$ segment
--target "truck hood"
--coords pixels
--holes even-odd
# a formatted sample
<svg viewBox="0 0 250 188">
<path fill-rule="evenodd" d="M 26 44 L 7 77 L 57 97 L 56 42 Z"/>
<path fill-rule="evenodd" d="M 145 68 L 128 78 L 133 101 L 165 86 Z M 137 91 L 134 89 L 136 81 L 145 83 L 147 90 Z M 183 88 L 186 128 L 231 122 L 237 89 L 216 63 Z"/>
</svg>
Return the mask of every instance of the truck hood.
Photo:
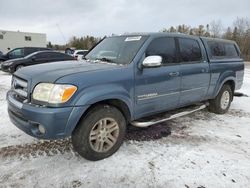
<svg viewBox="0 0 250 188">
<path fill-rule="evenodd" d="M 20 69 L 13 74 L 16 76 L 22 78 L 26 80 L 32 80 L 33 83 L 44 82 L 48 82 L 52 83 L 56 81 L 58 79 L 65 76 L 81 72 L 91 72 L 101 70 L 114 69 L 121 68 L 121 66 L 113 64 L 104 63 L 100 62 L 101 63 L 96 63 L 84 61 L 61 61 L 63 62 L 48 63 L 25 67 L 21 69 Z"/>
</svg>

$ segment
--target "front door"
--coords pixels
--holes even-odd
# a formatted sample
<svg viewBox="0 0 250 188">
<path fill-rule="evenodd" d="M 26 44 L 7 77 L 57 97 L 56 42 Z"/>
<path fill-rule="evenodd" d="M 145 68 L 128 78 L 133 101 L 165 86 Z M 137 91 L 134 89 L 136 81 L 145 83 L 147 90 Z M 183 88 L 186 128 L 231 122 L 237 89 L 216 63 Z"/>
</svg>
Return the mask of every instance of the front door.
<svg viewBox="0 0 250 188">
<path fill-rule="evenodd" d="M 175 38 L 171 37 L 161 37 L 152 40 L 145 52 L 145 57 L 154 55 L 158 55 L 162 57 L 162 66 L 155 68 L 142 68 L 142 70 L 137 69 L 135 77 L 135 114 L 136 118 L 138 118 L 159 112 L 171 109 L 176 108 L 179 102 L 180 92 L 180 80 L 181 82 L 180 73 L 180 66 L 177 60 L 176 45 Z"/>
</svg>

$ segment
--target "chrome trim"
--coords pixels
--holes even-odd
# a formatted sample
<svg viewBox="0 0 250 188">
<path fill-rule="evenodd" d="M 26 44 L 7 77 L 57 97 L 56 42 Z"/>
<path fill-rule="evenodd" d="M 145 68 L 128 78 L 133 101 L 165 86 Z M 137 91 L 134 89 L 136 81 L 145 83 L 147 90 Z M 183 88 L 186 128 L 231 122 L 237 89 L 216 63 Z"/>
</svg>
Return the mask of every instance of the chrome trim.
<svg viewBox="0 0 250 188">
<path fill-rule="evenodd" d="M 20 95 L 27 98 L 28 96 L 27 92 L 23 90 L 19 89 L 14 89 L 15 92 Z"/>
<path fill-rule="evenodd" d="M 170 117 L 155 121 L 141 122 L 135 121 L 131 122 L 132 125 L 138 127 L 146 127 L 156 124 L 166 121 L 179 117 L 184 116 L 189 114 L 203 109 L 207 107 L 207 105 L 205 104 L 203 105 L 202 105 L 198 108 L 193 110 L 181 112 L 170 116 Z"/>
<path fill-rule="evenodd" d="M 17 86 L 18 85 L 24 88 L 27 88 L 28 84 L 27 82 L 20 79 L 16 77 L 14 77 L 13 80 L 14 83 L 15 81 Z"/>
<path fill-rule="evenodd" d="M 11 96 L 9 94 L 8 99 L 8 101 L 18 108 L 21 109 L 22 109 L 23 105 L 21 102 L 17 101 Z"/>
<path fill-rule="evenodd" d="M 142 63 L 143 67 L 146 67 L 144 68 L 149 67 L 147 68 L 154 67 L 158 67 L 162 65 L 162 57 L 157 55 L 153 55 L 155 56 L 150 56 L 146 57 Z"/>
<path fill-rule="evenodd" d="M 197 88 L 194 88 L 181 91 L 181 92 L 185 92 L 198 90 L 206 88 L 207 87 L 201 87 Z"/>
<path fill-rule="evenodd" d="M 148 93 L 148 97 L 141 98 L 142 96 L 146 96 L 147 95 L 143 95 L 137 96 L 137 98 L 140 102 L 140 100 L 144 100 L 156 98 L 165 96 L 172 95 L 180 93 L 185 93 L 185 92 L 198 90 L 206 88 L 207 87 L 198 87 L 200 88 L 195 88 L 181 91 L 179 92 L 174 92 L 165 94 L 150 96 Z"/>
<path fill-rule="evenodd" d="M 138 96 L 138 98 L 139 102 L 140 100 L 144 100 L 156 98 L 165 96 L 172 95 L 180 93 L 181 92 L 171 92 L 173 93 L 164 94 L 152 96 L 147 97 L 143 98 L 139 98 L 141 96 Z"/>
</svg>

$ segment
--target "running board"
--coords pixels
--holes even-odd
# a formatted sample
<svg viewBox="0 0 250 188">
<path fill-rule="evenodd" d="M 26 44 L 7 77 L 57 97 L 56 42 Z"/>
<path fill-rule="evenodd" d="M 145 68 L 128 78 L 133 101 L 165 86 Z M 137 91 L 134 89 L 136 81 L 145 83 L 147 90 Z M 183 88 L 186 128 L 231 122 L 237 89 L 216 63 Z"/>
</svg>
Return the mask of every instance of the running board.
<svg viewBox="0 0 250 188">
<path fill-rule="evenodd" d="M 205 104 L 203 105 L 202 105 L 197 108 L 197 107 L 194 109 L 181 112 L 173 114 L 167 117 L 164 117 L 164 119 L 156 119 L 158 120 L 151 119 L 153 120 L 143 122 L 139 121 L 135 121 L 131 122 L 132 125 L 138 127 L 146 127 L 156 124 L 160 123 L 176 118 L 184 116 L 192 113 L 206 108 L 208 106 Z"/>
</svg>

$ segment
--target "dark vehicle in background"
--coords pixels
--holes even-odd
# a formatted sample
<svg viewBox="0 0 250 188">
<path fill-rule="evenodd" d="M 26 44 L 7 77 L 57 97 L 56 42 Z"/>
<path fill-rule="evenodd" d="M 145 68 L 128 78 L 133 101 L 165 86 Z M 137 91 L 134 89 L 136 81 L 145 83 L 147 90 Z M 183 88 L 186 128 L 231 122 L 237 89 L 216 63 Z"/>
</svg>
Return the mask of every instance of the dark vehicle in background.
<svg viewBox="0 0 250 188">
<path fill-rule="evenodd" d="M 65 50 L 65 54 L 72 55 L 74 54 L 75 49 L 71 48 L 66 48 Z"/>
<path fill-rule="evenodd" d="M 75 50 L 73 54 L 73 58 L 74 57 L 78 60 L 82 60 L 84 57 L 88 52 L 88 50 Z"/>
<path fill-rule="evenodd" d="M 52 49 L 40 47 L 23 47 L 21 48 L 16 48 L 10 51 L 5 54 L 0 54 L 0 62 L 3 61 L 9 60 L 12 59 L 21 58 L 26 56 L 30 54 L 38 51 L 51 50 L 52 50 Z"/>
<path fill-rule="evenodd" d="M 1 64 L 1 67 L 2 71 L 12 73 L 21 68 L 25 66 L 35 65 L 37 64 L 54 62 L 58 61 L 62 61 L 75 60 L 75 58 L 69 55 L 63 53 L 52 51 L 38 51 L 40 52 L 35 52 L 23 58 L 20 58 L 6 61 Z"/>
</svg>

